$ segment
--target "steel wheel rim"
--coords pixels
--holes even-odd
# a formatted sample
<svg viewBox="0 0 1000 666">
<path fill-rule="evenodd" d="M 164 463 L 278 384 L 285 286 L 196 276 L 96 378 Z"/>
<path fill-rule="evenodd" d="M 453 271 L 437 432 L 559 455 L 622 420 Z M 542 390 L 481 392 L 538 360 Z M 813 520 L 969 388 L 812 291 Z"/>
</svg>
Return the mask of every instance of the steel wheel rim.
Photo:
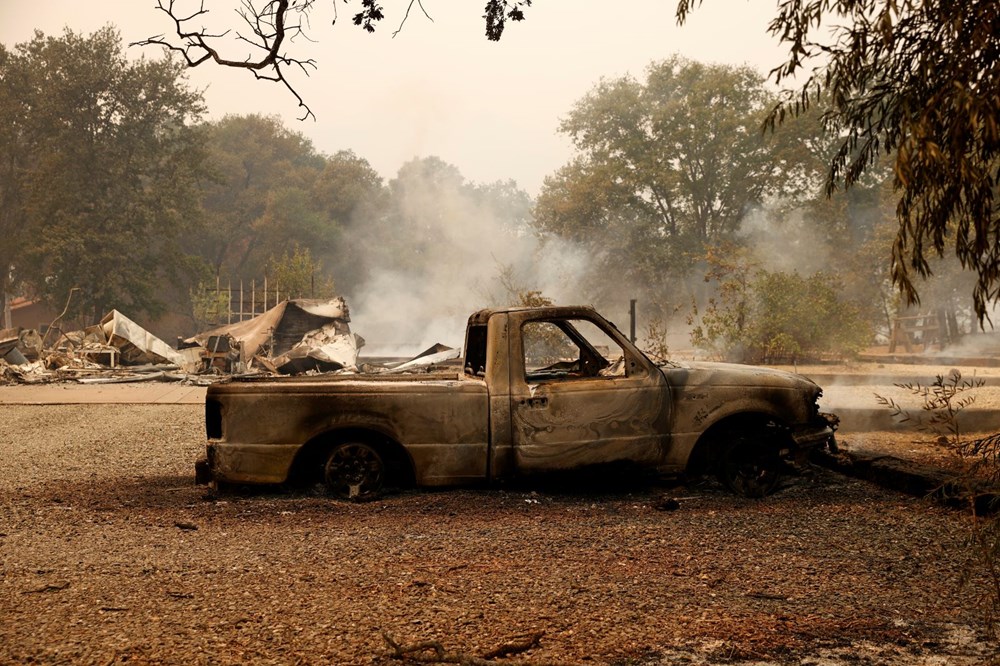
<svg viewBox="0 0 1000 666">
<path fill-rule="evenodd" d="M 725 459 L 722 463 L 722 480 L 730 490 L 745 497 L 758 498 L 764 497 L 774 491 L 781 479 L 781 461 L 768 445 L 755 438 L 739 438 L 729 449 Z"/>
<path fill-rule="evenodd" d="M 355 443 L 338 446 L 331 453 L 325 467 L 325 482 L 329 489 L 337 495 L 350 499 L 361 499 L 375 495 L 381 489 L 383 476 L 383 463 L 377 452 L 367 444 Z"/>
<path fill-rule="evenodd" d="M 733 490 L 747 497 L 764 497 L 774 489 L 780 477 L 779 473 L 775 464 L 762 458 L 755 459 L 751 457 L 729 465 L 727 475 Z"/>
</svg>

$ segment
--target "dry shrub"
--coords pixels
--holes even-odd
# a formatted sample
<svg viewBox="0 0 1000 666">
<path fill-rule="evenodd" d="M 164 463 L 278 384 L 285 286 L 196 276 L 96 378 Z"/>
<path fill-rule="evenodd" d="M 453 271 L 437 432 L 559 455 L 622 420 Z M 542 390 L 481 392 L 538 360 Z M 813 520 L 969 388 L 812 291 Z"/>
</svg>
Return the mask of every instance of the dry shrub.
<svg viewBox="0 0 1000 666">
<path fill-rule="evenodd" d="M 968 545 L 970 557 L 962 581 L 974 595 L 976 605 L 983 610 L 985 625 L 991 636 L 996 636 L 1000 620 L 1000 507 L 997 496 L 1000 485 L 1000 432 L 979 438 L 963 434 L 960 415 L 976 401 L 972 392 L 986 383 L 980 378 L 964 379 L 960 371 L 952 369 L 947 376 L 938 375 L 933 383 L 926 386 L 916 383 L 895 384 L 921 399 L 921 412 L 911 413 L 892 399 L 876 394 L 878 402 L 890 409 L 897 420 L 933 437 L 959 459 L 958 471 L 946 491 L 952 498 L 960 500 L 967 508 L 970 530 Z M 973 584 L 985 575 L 986 585 L 979 589 Z"/>
</svg>

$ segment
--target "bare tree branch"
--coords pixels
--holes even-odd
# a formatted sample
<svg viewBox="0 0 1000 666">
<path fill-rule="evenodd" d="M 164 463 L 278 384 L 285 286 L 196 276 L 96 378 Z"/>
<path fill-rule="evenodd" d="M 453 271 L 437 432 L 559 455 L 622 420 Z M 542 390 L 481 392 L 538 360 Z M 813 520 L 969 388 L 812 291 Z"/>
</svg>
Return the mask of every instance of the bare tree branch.
<svg viewBox="0 0 1000 666">
<path fill-rule="evenodd" d="M 243 0 L 242 7 L 237 12 L 250 29 L 250 37 L 237 33 L 234 39 L 264 53 L 255 58 L 252 51 L 242 60 L 223 57 L 210 41 L 226 37 L 230 31 L 217 34 L 208 32 L 205 28 L 189 29 L 188 24 L 209 13 L 202 0 L 199 10 L 187 16 L 179 16 L 175 9 L 175 0 L 157 0 L 157 9 L 167 14 L 173 20 L 179 44 L 168 41 L 163 34 L 130 44 L 134 46 L 158 45 L 181 55 L 189 67 L 196 67 L 210 61 L 222 66 L 249 70 L 256 79 L 281 83 L 297 100 L 304 113 L 300 120 L 316 116 L 285 76 L 284 67 L 296 67 L 307 75 L 317 67 L 313 59 L 302 60 L 288 56 L 281 50 L 287 36 L 290 42 L 297 35 L 304 35 L 302 22 L 289 23 L 289 12 L 295 12 L 306 22 L 314 0 L 294 3 L 289 0 L 265 0 L 261 7 L 255 7 L 252 0 Z"/>
<path fill-rule="evenodd" d="M 288 67 L 297 68 L 307 76 L 318 67 L 314 60 L 294 58 L 285 49 L 297 36 L 312 41 L 307 34 L 310 13 L 316 0 L 256 0 L 241 0 L 241 7 L 235 11 L 249 30 L 245 35 L 228 29 L 218 33 L 209 32 L 204 26 L 193 27 L 210 12 L 201 0 L 198 10 L 186 15 L 178 14 L 177 0 L 157 0 L 156 8 L 169 16 L 174 23 L 174 36 L 158 35 L 129 44 L 133 46 L 160 46 L 183 57 L 188 67 L 196 67 L 208 61 L 221 66 L 248 70 L 258 79 L 280 83 L 293 95 L 304 112 L 301 120 L 316 116 L 284 74 Z M 487 38 L 494 41 L 501 37 L 506 21 L 523 21 L 525 7 L 530 7 L 532 0 L 487 0 L 485 18 Z M 359 12 L 353 15 L 352 22 L 367 32 L 374 32 L 376 24 L 384 18 L 383 8 L 377 0 L 358 0 L 361 6 Z M 250 52 L 241 59 L 224 56 L 216 42 L 226 38 L 250 48 Z M 409 0 L 402 20 L 391 36 L 395 36 L 402 30 L 415 4 L 428 20 L 434 21 L 420 0 Z M 338 17 L 337 0 L 328 0 L 333 7 L 334 25 Z"/>
<path fill-rule="evenodd" d="M 414 4 L 418 5 L 426 18 L 432 22 L 433 22 L 433 18 L 428 13 L 420 0 L 410 0 L 403 18 L 399 26 L 392 34 L 393 38 L 402 31 L 404 25 L 409 17 L 410 12 Z"/>
</svg>

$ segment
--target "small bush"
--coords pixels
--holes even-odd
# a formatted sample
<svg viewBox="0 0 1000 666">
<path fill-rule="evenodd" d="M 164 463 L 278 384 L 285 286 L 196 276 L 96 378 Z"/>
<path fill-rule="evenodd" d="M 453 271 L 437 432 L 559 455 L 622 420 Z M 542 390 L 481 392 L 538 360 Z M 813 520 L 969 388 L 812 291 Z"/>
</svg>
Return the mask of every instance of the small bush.
<svg viewBox="0 0 1000 666">
<path fill-rule="evenodd" d="M 995 637 L 1000 618 L 1000 511 L 998 506 L 982 506 L 979 495 L 985 487 L 996 488 L 1000 481 L 1000 433 L 979 437 L 970 437 L 962 432 L 961 413 L 975 403 L 974 390 L 986 385 L 982 379 L 963 379 L 961 372 L 953 369 L 947 376 L 938 375 L 933 383 L 926 386 L 916 383 L 895 384 L 921 400 L 920 412 L 912 413 L 892 399 L 875 394 L 878 403 L 890 409 L 897 422 L 911 426 L 945 445 L 960 460 L 959 470 L 948 486 L 948 492 L 967 506 L 970 527 L 968 543 L 970 559 L 963 573 L 963 580 L 975 597 L 976 605 L 983 610 L 987 631 Z M 985 575 L 986 584 L 981 588 L 972 587 L 977 574 Z"/>
<path fill-rule="evenodd" d="M 805 276 L 795 272 L 769 271 L 750 261 L 736 248 L 708 254 L 710 268 L 705 279 L 716 282 L 716 296 L 710 298 L 699 323 L 691 330 L 692 343 L 720 357 L 742 362 L 759 363 L 779 362 L 828 355 L 852 357 L 870 343 L 873 335 L 873 324 L 865 319 L 860 309 L 845 296 L 839 279 L 835 275 L 819 272 Z M 694 311 L 692 322 L 698 317 Z"/>
</svg>

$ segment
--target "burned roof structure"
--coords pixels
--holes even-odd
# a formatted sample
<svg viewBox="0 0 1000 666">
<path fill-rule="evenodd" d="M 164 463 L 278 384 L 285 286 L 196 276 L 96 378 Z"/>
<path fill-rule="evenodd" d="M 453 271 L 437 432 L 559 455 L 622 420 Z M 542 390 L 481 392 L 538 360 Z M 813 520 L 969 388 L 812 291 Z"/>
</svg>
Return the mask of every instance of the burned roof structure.
<svg viewBox="0 0 1000 666">
<path fill-rule="evenodd" d="M 331 299 L 296 299 L 283 301 L 257 317 L 219 327 L 197 334 L 185 342 L 212 350 L 224 346 L 236 350 L 243 365 L 248 368 L 255 360 L 265 367 L 287 374 L 305 372 L 310 370 L 327 371 L 355 367 L 359 349 L 365 344 L 361 337 L 350 332 L 349 324 L 350 318 L 348 306 L 341 296 Z"/>
</svg>

